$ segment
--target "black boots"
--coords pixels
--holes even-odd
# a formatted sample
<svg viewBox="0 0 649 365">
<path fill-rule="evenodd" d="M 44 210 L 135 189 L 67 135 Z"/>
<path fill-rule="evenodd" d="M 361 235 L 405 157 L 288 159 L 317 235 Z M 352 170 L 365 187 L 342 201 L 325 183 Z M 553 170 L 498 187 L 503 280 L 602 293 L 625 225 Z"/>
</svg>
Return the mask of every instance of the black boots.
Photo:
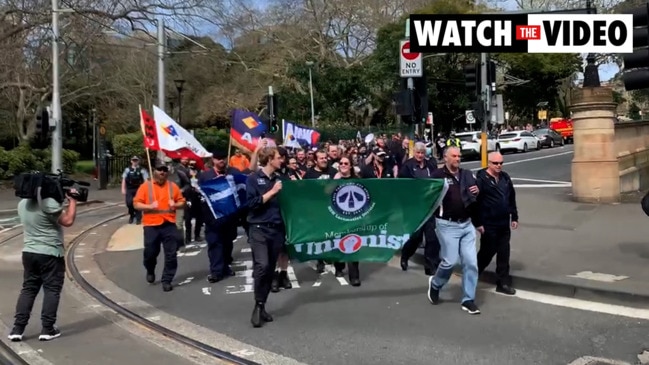
<svg viewBox="0 0 649 365">
<path fill-rule="evenodd" d="M 292 289 L 292 284 L 288 276 L 287 271 L 282 271 L 278 272 L 274 272 L 273 277 L 273 279 L 271 285 L 271 292 L 275 293 L 280 291 L 280 288 L 288 289 Z"/>
<path fill-rule="evenodd" d="M 258 328 L 262 326 L 263 322 L 273 322 L 273 317 L 266 312 L 265 308 L 264 303 L 257 302 L 255 305 L 251 318 L 251 322 L 253 327 Z"/>
</svg>

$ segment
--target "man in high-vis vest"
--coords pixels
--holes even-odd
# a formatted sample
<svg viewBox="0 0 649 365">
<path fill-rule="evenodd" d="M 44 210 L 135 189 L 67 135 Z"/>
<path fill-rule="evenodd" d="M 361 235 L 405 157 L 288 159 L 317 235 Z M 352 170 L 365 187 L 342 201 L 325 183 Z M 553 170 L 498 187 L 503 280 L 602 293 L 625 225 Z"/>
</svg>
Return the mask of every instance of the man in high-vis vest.
<svg viewBox="0 0 649 365">
<path fill-rule="evenodd" d="M 455 147 L 462 148 L 460 139 L 455 136 L 455 133 L 451 133 L 450 137 L 449 138 L 446 142 L 446 147 Z"/>
<path fill-rule="evenodd" d="M 172 284 L 177 268 L 177 251 L 178 247 L 176 221 L 176 211 L 184 208 L 185 200 L 178 185 L 168 180 L 169 168 L 160 160 L 155 166 L 153 173 L 153 178 L 140 186 L 133 201 L 135 209 L 142 211 L 143 215 L 142 223 L 144 227 L 144 246 L 143 261 L 146 272 L 146 281 L 152 285 L 155 281 L 155 267 L 162 247 L 164 254 L 164 266 L 161 280 L 163 291 L 167 292 L 173 289 Z"/>
</svg>

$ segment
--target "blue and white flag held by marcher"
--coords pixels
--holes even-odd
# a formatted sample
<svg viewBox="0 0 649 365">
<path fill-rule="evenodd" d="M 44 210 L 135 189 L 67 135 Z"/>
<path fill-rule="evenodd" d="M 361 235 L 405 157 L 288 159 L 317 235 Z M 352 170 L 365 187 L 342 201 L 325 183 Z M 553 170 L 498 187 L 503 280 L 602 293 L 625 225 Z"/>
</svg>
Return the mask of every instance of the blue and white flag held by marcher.
<svg viewBox="0 0 649 365">
<path fill-rule="evenodd" d="M 234 214 L 246 206 L 246 185 L 247 175 L 241 174 L 232 174 L 218 177 L 214 179 L 208 180 L 199 184 L 199 191 L 208 203 L 210 209 L 212 213 L 217 220 Z"/>
</svg>

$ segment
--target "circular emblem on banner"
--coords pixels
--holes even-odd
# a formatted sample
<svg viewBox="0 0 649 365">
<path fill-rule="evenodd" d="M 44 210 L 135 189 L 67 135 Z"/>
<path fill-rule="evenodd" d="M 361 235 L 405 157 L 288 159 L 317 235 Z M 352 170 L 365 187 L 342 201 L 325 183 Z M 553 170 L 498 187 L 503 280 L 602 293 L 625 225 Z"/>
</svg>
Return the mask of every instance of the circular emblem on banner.
<svg viewBox="0 0 649 365">
<path fill-rule="evenodd" d="M 346 254 L 352 254 L 358 251 L 362 246 L 362 238 L 358 235 L 354 234 L 350 234 L 345 236 L 339 241 L 338 246 L 339 251 Z"/>
<path fill-rule="evenodd" d="M 368 212 L 372 205 L 369 193 L 365 187 L 358 183 L 346 183 L 338 186 L 333 192 L 331 197 L 332 201 L 331 207 L 336 216 L 341 219 L 351 219 L 359 217 Z"/>
</svg>

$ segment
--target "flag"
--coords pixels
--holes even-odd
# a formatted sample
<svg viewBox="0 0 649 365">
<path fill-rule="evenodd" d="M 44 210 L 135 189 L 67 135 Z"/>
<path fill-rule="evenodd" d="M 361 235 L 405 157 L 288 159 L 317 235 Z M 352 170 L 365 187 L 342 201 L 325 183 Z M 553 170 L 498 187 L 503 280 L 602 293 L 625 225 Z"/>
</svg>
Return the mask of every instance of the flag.
<svg viewBox="0 0 649 365">
<path fill-rule="evenodd" d="M 195 138 L 192 134 L 183 128 L 162 110 L 154 105 L 154 118 L 156 125 L 156 129 L 159 147 L 167 156 L 174 159 L 183 158 L 187 158 L 196 161 L 197 166 L 200 170 L 204 168 L 203 158 L 212 156 Z"/>
<path fill-rule="evenodd" d="M 199 191 L 208 203 L 210 209 L 215 219 L 218 219 L 233 215 L 246 206 L 246 185 L 247 175 L 241 174 L 234 174 L 217 177 L 199 184 Z"/>
<path fill-rule="evenodd" d="M 144 110 L 140 106 L 141 127 L 144 137 L 143 141 L 144 143 L 144 147 L 150 150 L 158 150 L 160 149 L 157 135 L 156 124 L 153 118 Z"/>
<path fill-rule="evenodd" d="M 237 109 L 233 111 L 230 135 L 231 141 L 236 147 L 251 153 L 255 150 L 260 139 L 263 138 L 266 131 L 266 126 L 255 113 Z"/>
<path fill-rule="evenodd" d="M 314 129 L 300 125 L 299 125 L 291 121 L 282 120 L 283 126 L 282 130 L 284 143 L 285 146 L 298 148 L 302 146 L 306 146 L 310 147 L 317 146 L 321 134 Z"/>
<path fill-rule="evenodd" d="M 284 182 L 279 197 L 279 203 L 287 234 L 287 247 L 291 257 L 300 261 L 325 260 L 336 262 L 387 262 L 430 217 L 440 204 L 448 188 L 446 180 L 442 179 L 347 179 L 345 180 L 300 180 Z"/>
</svg>

